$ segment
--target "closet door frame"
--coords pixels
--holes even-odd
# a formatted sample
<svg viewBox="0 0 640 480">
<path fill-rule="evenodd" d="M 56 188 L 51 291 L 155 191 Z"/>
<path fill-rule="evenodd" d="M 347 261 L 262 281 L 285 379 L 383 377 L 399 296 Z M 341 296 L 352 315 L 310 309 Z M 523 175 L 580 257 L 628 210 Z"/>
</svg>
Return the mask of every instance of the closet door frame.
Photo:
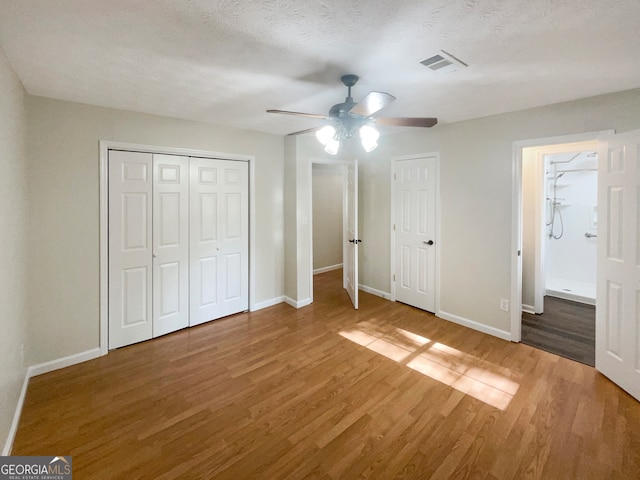
<svg viewBox="0 0 640 480">
<path fill-rule="evenodd" d="M 108 168 L 108 150 L 120 150 L 136 152 L 206 158 L 247 162 L 249 174 L 249 296 L 249 311 L 254 311 L 255 301 L 255 163 L 255 156 L 248 155 L 182 148 L 164 147 L 102 140 L 99 142 L 100 152 L 99 185 L 100 221 L 99 229 L 100 247 L 100 322 L 99 343 L 100 355 L 106 355 L 108 351 L 108 330 L 109 326 L 108 309 L 109 301 L 108 278 L 109 268 L 108 245 L 109 199 Z"/>
</svg>

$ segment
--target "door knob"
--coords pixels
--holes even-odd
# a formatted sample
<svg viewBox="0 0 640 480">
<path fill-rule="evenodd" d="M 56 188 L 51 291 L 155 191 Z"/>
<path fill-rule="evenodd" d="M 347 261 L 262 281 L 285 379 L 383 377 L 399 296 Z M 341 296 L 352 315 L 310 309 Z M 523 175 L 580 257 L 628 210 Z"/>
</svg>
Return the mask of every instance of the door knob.
<svg viewBox="0 0 640 480">
<path fill-rule="evenodd" d="M 430 245 L 430 246 L 434 244 L 434 241 L 432 240 L 428 240 L 430 241 L 423 241 L 424 244 L 429 245 Z"/>
</svg>

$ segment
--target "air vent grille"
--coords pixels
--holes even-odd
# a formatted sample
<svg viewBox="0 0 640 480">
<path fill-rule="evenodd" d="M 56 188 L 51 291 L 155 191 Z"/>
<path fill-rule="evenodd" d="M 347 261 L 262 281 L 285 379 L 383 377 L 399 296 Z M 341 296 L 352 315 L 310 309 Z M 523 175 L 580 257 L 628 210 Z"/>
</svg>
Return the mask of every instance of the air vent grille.
<svg viewBox="0 0 640 480">
<path fill-rule="evenodd" d="M 440 74 L 453 72 L 463 67 L 467 67 L 468 65 L 445 51 L 441 50 L 441 53 L 432 56 L 420 62 L 422 64 L 433 71 Z"/>
<path fill-rule="evenodd" d="M 421 63 L 426 66 L 432 70 L 436 71 L 447 66 L 453 64 L 451 62 L 440 55 L 435 55 L 419 63 Z"/>
</svg>

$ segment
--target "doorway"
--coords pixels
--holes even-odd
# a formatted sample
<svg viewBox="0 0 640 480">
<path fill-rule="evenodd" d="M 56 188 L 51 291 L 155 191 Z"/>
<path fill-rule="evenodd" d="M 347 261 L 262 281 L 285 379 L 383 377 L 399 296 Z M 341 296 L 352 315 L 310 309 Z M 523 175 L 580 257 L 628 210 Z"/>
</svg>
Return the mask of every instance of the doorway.
<svg viewBox="0 0 640 480">
<path fill-rule="evenodd" d="M 522 342 L 593 366 L 595 362 L 595 308 L 597 225 L 597 141 L 571 143 L 523 148 L 522 182 L 523 202 L 523 254 Z"/>
<path fill-rule="evenodd" d="M 640 277 L 637 261 L 640 256 L 638 248 L 640 189 L 640 130 L 631 131 L 617 134 L 612 130 L 534 140 L 513 142 L 513 167 L 512 266 L 511 291 L 514 307 L 511 312 L 511 341 L 520 342 L 522 337 L 523 274 L 523 159 L 526 148 L 570 143 L 596 141 L 599 156 L 598 167 L 598 222 L 600 226 L 597 251 L 595 354 L 595 368 L 637 399 L 640 399 L 640 372 L 638 368 L 640 347 L 639 325 L 640 299 L 637 287 Z"/>
<path fill-rule="evenodd" d="M 336 284 L 341 291 L 345 280 L 343 274 L 344 258 L 345 230 L 344 205 L 346 174 L 346 165 L 337 162 L 315 161 L 311 165 L 311 179 L 312 193 L 311 197 L 312 239 L 312 291 L 314 299 L 323 293 L 317 290 L 336 290 Z M 322 282 L 317 282 L 316 278 L 321 278 Z"/>
<path fill-rule="evenodd" d="M 598 141 L 589 141 L 526 147 L 522 152 L 522 342 L 593 366 L 595 362 L 595 304 L 596 296 L 597 196 Z"/>
</svg>

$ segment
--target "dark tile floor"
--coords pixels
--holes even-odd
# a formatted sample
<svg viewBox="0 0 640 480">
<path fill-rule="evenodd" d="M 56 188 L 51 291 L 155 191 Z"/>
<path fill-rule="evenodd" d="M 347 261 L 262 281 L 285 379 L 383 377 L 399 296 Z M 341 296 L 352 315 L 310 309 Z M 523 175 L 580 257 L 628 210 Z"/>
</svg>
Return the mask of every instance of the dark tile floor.
<svg viewBox="0 0 640 480">
<path fill-rule="evenodd" d="M 547 296 L 544 300 L 544 313 L 539 315 L 522 313 L 522 343 L 592 366 L 595 366 L 595 307 L 593 306 Z"/>
</svg>

